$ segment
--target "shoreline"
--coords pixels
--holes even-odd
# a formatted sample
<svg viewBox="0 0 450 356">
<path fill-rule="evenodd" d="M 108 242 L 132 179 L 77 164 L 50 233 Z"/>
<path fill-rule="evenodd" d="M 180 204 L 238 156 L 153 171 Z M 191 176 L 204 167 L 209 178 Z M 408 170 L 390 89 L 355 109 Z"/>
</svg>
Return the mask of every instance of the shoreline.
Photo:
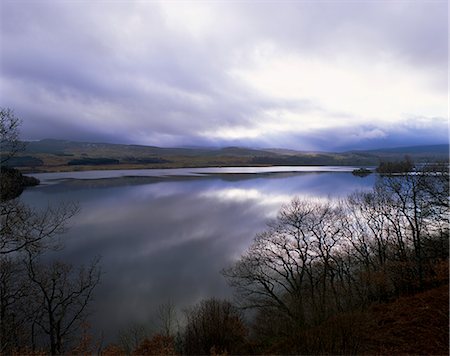
<svg viewBox="0 0 450 356">
<path fill-rule="evenodd" d="M 260 164 L 246 165 L 180 165 L 167 164 L 155 165 L 135 165 L 120 164 L 116 165 L 90 165 L 70 166 L 66 165 L 50 166 L 40 166 L 43 168 L 31 167 L 14 167 L 17 169 L 23 174 L 57 173 L 76 172 L 120 170 L 149 170 L 172 169 L 199 169 L 222 168 L 261 168 L 284 167 L 341 167 L 364 168 L 373 168 L 373 165 L 349 165 L 351 164 L 339 165 L 311 164 L 301 165 L 264 165 Z"/>
</svg>

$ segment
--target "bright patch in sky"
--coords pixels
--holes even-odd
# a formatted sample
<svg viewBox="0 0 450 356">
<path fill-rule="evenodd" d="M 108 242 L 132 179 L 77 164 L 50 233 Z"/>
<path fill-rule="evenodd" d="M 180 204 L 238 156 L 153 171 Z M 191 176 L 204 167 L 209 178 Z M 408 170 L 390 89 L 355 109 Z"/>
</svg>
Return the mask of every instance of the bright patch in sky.
<svg viewBox="0 0 450 356">
<path fill-rule="evenodd" d="M 339 150 L 448 142 L 448 5 L 446 1 L 421 2 L 415 1 L 255 2 L 122 1 L 106 2 L 54 2 L 43 0 L 28 2 L 5 0 L 0 3 L 1 29 L 0 105 L 13 108 L 24 120 L 23 133 L 27 139 L 53 138 L 145 144 L 164 146 L 224 146 L 231 145 L 323 150 Z"/>
<path fill-rule="evenodd" d="M 306 100 L 313 105 L 306 112 L 291 110 L 277 112 L 279 121 L 288 124 L 287 130 L 294 127 L 296 122 L 299 130 L 317 129 L 338 126 L 356 125 L 362 123 L 368 124 L 375 121 L 386 124 L 404 119 L 414 114 L 420 116 L 427 117 L 431 120 L 435 117 L 445 117 L 447 112 L 446 93 L 433 88 L 433 84 L 425 73 L 388 59 L 356 61 L 350 56 L 343 55 L 339 58 L 331 58 L 303 57 L 299 55 L 290 55 L 274 49 L 270 55 L 257 56 L 250 67 L 232 70 L 232 75 L 245 83 L 254 90 L 270 97 L 282 100 L 300 101 Z"/>
</svg>

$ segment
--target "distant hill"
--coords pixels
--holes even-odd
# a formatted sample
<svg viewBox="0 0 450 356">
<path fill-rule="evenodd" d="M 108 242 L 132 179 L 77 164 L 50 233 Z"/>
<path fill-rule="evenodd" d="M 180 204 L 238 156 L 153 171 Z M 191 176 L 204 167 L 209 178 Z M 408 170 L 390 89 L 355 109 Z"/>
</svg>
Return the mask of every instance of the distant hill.
<svg viewBox="0 0 450 356">
<path fill-rule="evenodd" d="M 199 155 L 212 156 L 221 156 L 225 155 L 234 156 L 251 156 L 264 154 L 267 155 L 275 155 L 275 154 L 261 150 L 236 147 L 214 148 L 164 148 L 153 146 L 100 143 L 81 142 L 52 139 L 42 139 L 44 140 L 27 142 L 26 152 L 33 153 L 46 153 L 60 155 L 77 152 L 81 153 L 98 152 L 111 152 L 119 156 L 131 154 L 146 155 L 153 155 L 176 156 L 182 155 L 191 156 Z"/>
<path fill-rule="evenodd" d="M 388 148 L 384 148 L 367 151 L 369 152 L 380 152 L 403 153 L 428 153 L 449 154 L 449 144 L 438 144 L 436 145 L 432 145 L 410 146 L 402 147 Z"/>
<path fill-rule="evenodd" d="M 351 151 L 351 152 L 364 154 L 376 156 L 382 159 L 395 160 L 399 158 L 403 157 L 407 155 L 411 157 L 414 161 L 422 162 L 432 160 L 449 160 L 449 144 L 438 144 L 436 145 L 410 146 L 403 147 L 387 148 L 382 148 L 373 150 L 359 151 Z"/>
<path fill-rule="evenodd" d="M 225 166 L 320 165 L 377 166 L 381 161 L 402 160 L 408 154 L 415 162 L 422 162 L 440 160 L 448 160 L 448 145 L 417 146 L 359 151 L 352 151 L 336 153 L 332 152 L 323 152 L 301 151 L 282 149 L 257 149 L 241 147 L 209 148 L 166 148 L 151 146 L 102 143 L 82 142 L 51 139 L 27 142 L 26 151 L 12 160 L 11 165 L 26 171 L 54 171 L 100 169 L 168 168 L 189 167 Z"/>
</svg>

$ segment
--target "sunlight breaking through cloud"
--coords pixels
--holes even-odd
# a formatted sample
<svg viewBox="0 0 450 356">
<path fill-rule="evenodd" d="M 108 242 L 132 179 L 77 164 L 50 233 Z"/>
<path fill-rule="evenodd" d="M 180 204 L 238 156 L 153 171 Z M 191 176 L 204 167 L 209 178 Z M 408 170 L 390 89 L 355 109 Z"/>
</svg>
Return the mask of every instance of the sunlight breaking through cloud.
<svg viewBox="0 0 450 356">
<path fill-rule="evenodd" d="M 447 3 L 438 2 L 263 2 L 256 5 L 243 2 L 166 2 L 162 1 L 68 2 L 53 3 L 46 1 L 20 2 L 6 0 L 1 3 L 0 39 L 2 54 L 0 80 L 1 105 L 11 107 L 24 119 L 23 132 L 27 139 L 54 138 L 170 146 L 224 146 L 231 145 L 326 150 L 439 143 L 448 142 L 447 53 Z"/>
</svg>

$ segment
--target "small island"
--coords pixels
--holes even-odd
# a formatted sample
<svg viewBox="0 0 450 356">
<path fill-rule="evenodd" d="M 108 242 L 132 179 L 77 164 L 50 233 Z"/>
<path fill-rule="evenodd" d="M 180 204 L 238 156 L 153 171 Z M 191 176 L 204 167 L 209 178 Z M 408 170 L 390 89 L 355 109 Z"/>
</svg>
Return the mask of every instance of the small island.
<svg viewBox="0 0 450 356">
<path fill-rule="evenodd" d="M 352 171 L 352 174 L 356 176 L 363 177 L 365 177 L 373 173 L 372 172 L 372 171 L 368 169 L 364 168 L 360 168 Z"/>
</svg>

